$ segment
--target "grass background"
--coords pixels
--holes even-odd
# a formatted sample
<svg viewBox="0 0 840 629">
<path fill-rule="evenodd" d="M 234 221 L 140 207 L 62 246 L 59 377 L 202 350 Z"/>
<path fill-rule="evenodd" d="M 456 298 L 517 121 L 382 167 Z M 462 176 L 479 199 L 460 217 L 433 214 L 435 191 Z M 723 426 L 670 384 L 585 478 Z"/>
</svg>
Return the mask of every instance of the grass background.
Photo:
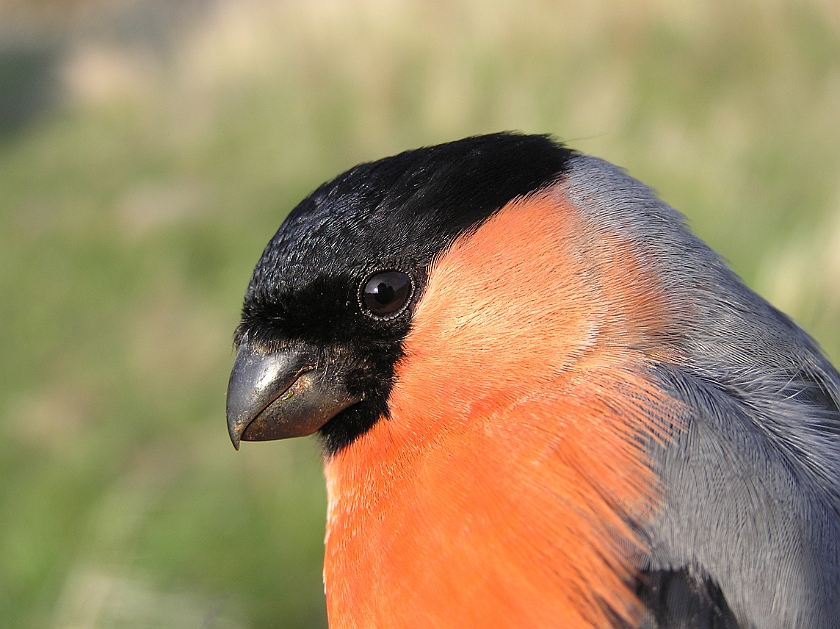
<svg viewBox="0 0 840 629">
<path fill-rule="evenodd" d="M 553 133 L 574 147 L 620 164 L 689 216 L 696 231 L 731 262 L 748 283 L 812 331 L 835 362 L 840 358 L 840 7 L 835 1 L 742 0 L 609 2 L 480 0 L 299 0 L 0 0 L 0 479 L 0 626 L 29 628 L 170 627 L 316 627 L 326 625 L 320 571 L 325 502 L 318 450 L 313 440 L 248 445 L 235 454 L 225 431 L 224 396 L 232 356 L 231 339 L 249 272 L 286 212 L 320 182 L 357 163 L 414 147 L 502 129 Z"/>
</svg>

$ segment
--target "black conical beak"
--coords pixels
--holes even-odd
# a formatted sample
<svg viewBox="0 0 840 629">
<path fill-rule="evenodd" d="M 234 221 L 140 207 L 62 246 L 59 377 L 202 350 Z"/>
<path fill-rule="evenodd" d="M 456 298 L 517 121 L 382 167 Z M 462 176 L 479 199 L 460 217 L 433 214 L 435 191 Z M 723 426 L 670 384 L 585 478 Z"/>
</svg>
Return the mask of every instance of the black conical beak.
<svg viewBox="0 0 840 629">
<path fill-rule="evenodd" d="M 238 450 L 240 440 L 254 441 L 279 439 L 309 435 L 315 432 L 336 415 L 362 398 L 348 394 L 344 385 L 344 377 L 340 370 L 319 364 L 314 352 L 304 347 L 263 353 L 245 343 L 239 348 L 231 374 L 227 395 L 227 418 L 229 433 L 234 446 Z"/>
</svg>

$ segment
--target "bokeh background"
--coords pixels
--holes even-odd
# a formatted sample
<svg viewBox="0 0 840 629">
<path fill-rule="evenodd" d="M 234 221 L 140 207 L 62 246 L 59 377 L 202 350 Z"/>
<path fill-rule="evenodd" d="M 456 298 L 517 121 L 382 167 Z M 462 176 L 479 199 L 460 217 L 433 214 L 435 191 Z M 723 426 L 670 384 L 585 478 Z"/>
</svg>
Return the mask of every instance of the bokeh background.
<svg viewBox="0 0 840 629">
<path fill-rule="evenodd" d="M 223 407 L 233 332 L 249 273 L 288 209 L 321 182 L 357 163 L 419 146 L 502 129 L 552 133 L 576 148 L 621 164 L 689 217 L 695 230 L 728 259 L 749 284 L 802 323 L 837 362 L 840 358 L 840 10 L 837 0 L 569 1 L 464 0 L 0 0 L 0 587 L 0 627 L 72 629 L 116 627 L 209 628 L 324 627 L 326 622 L 320 573 L 325 497 L 315 440 L 246 445 L 236 454 L 227 437 Z"/>
</svg>

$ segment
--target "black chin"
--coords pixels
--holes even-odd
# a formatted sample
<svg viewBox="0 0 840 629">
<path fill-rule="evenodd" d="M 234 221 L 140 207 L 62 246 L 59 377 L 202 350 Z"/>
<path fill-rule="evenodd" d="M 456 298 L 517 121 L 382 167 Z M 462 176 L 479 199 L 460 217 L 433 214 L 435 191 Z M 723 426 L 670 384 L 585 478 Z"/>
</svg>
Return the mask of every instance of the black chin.
<svg viewBox="0 0 840 629">
<path fill-rule="evenodd" d="M 320 428 L 319 434 L 326 457 L 331 457 L 341 451 L 367 432 L 379 421 L 387 418 L 387 404 L 383 402 L 376 402 L 365 400 L 343 410 Z"/>
</svg>

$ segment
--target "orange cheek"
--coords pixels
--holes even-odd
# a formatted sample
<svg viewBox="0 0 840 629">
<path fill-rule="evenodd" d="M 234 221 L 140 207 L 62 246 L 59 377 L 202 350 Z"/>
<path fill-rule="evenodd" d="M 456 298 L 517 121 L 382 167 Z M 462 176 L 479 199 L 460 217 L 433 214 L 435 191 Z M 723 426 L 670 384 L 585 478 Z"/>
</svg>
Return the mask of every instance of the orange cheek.
<svg viewBox="0 0 840 629">
<path fill-rule="evenodd" d="M 644 350 L 666 326 L 661 295 L 628 244 L 610 236 L 595 240 L 557 188 L 523 202 L 509 204 L 472 234 L 461 239 L 434 264 L 397 369 L 390 401 L 391 415 L 326 464 L 330 504 L 325 569 L 331 627 L 531 626 L 606 627 L 612 622 L 604 604 L 629 621 L 638 620 L 640 608 L 630 588 L 632 553 L 639 543 L 618 510 L 640 519 L 650 516 L 659 500 L 657 481 L 640 446 L 640 435 L 664 436 L 674 422 L 668 401 L 644 376 Z"/>
</svg>

